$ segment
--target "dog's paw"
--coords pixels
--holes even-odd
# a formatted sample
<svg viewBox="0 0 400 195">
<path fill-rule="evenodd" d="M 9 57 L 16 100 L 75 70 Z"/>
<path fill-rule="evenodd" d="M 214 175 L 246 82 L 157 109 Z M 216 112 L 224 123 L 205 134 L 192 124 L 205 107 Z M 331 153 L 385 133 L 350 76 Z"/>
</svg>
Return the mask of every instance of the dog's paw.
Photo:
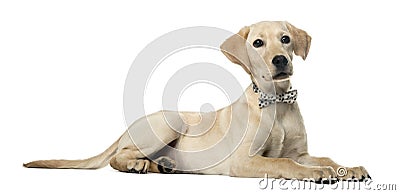
<svg viewBox="0 0 400 195">
<path fill-rule="evenodd" d="M 363 181 L 371 178 L 367 171 L 366 170 L 363 166 L 358 166 L 360 167 L 339 167 L 337 171 L 338 177 L 340 180 L 359 181 Z"/>
<path fill-rule="evenodd" d="M 313 168 L 311 175 L 312 177 L 306 179 L 311 179 L 317 183 L 328 184 L 332 184 L 337 182 L 337 176 L 336 172 L 332 167 L 328 166 L 324 167 Z"/>
<path fill-rule="evenodd" d="M 133 173 L 135 173 L 144 174 L 148 172 L 150 164 L 150 161 L 146 159 L 137 159 L 133 160 L 129 160 L 127 163 L 127 166 L 128 172 Z"/>
<path fill-rule="evenodd" d="M 166 156 L 162 156 L 154 160 L 154 162 L 158 165 L 157 167 L 160 173 L 174 173 L 175 171 L 176 166 L 176 162 L 170 158 Z"/>
</svg>

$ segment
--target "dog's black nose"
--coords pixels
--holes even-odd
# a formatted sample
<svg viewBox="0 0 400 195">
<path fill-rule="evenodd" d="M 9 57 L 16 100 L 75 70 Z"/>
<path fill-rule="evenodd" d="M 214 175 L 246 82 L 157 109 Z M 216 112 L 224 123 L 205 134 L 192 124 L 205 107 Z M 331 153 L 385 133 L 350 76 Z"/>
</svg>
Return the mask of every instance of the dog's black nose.
<svg viewBox="0 0 400 195">
<path fill-rule="evenodd" d="M 278 55 L 276 56 L 272 59 L 272 63 L 278 68 L 284 68 L 288 63 L 288 61 L 286 57 L 282 55 Z"/>
</svg>

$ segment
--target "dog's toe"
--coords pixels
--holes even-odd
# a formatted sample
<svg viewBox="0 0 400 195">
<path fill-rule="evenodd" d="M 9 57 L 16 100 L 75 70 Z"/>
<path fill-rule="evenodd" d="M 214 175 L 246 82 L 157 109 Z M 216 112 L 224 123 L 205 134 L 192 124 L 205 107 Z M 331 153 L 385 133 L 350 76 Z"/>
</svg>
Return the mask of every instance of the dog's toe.
<svg viewBox="0 0 400 195">
<path fill-rule="evenodd" d="M 338 182 L 339 181 L 335 178 L 331 178 L 329 179 L 325 178 L 323 179 L 321 178 L 315 181 L 316 184 L 327 184 L 331 185 L 329 184 L 334 184 Z"/>
<path fill-rule="evenodd" d="M 126 172 L 133 173 L 144 174 L 148 172 L 149 167 L 150 163 L 150 161 L 146 159 L 134 159 L 136 160 L 132 160 L 128 161 L 128 167 L 127 165 L 128 171 Z"/>
</svg>

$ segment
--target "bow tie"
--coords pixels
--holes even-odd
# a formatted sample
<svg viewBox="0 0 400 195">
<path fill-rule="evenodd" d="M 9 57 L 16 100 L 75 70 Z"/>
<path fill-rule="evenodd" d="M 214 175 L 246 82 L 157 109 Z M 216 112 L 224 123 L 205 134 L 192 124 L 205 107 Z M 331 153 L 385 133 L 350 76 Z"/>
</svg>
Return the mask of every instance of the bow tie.
<svg viewBox="0 0 400 195">
<path fill-rule="evenodd" d="M 284 93 L 275 95 L 273 94 L 266 94 L 260 90 L 254 82 L 253 83 L 253 90 L 255 93 L 259 93 L 260 95 L 258 104 L 260 109 L 264 108 L 270 105 L 271 104 L 282 102 L 283 103 L 292 104 L 296 101 L 297 97 L 297 90 L 292 90 L 292 87 L 290 87 L 289 91 L 288 91 Z"/>
</svg>

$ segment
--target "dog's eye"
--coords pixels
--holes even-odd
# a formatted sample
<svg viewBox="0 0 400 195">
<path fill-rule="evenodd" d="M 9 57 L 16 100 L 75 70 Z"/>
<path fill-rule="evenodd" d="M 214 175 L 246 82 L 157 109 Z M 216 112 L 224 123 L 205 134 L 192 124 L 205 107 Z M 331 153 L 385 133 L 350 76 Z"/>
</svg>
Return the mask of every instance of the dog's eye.
<svg viewBox="0 0 400 195">
<path fill-rule="evenodd" d="M 290 43 L 290 37 L 285 35 L 286 36 L 282 36 L 281 41 L 283 44 L 287 44 Z"/>
<path fill-rule="evenodd" d="M 261 39 L 258 39 L 253 42 L 253 46 L 256 48 L 258 48 L 262 46 L 263 46 L 264 43 L 263 42 Z"/>
</svg>

